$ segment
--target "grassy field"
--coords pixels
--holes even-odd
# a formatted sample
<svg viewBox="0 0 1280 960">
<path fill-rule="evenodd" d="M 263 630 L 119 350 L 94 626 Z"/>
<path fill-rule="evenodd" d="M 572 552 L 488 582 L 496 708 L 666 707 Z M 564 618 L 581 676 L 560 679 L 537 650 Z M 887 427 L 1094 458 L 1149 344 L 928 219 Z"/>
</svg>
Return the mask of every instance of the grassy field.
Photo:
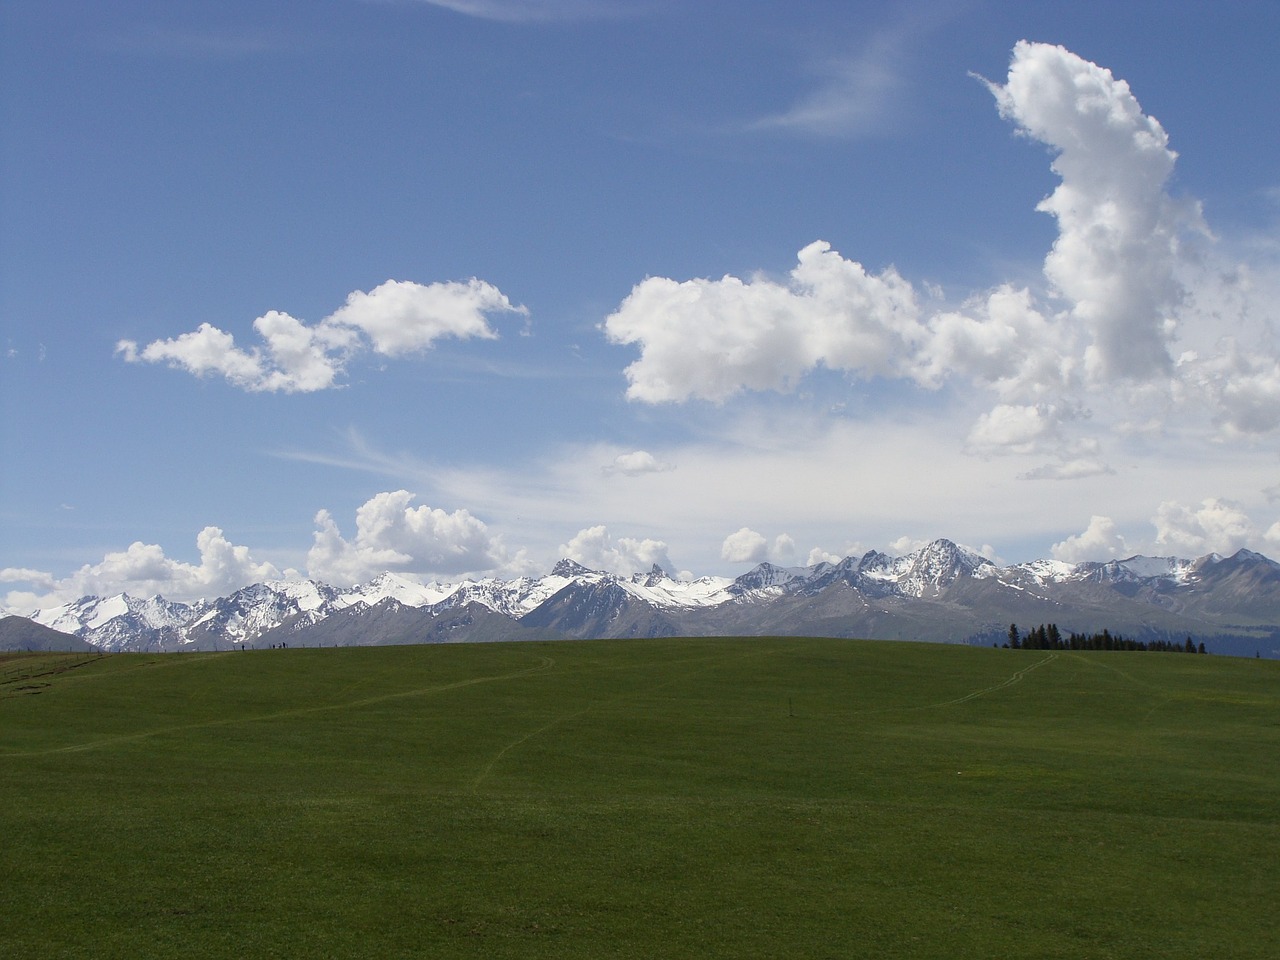
<svg viewBox="0 0 1280 960">
<path fill-rule="evenodd" d="M 17 958 L 678 957 L 1268 958 L 1280 957 L 1280 662 L 1167 654 L 1066 653 L 808 639 L 694 640 L 254 651 L 216 654 L 0 656 L 0 955 Z"/>
</svg>

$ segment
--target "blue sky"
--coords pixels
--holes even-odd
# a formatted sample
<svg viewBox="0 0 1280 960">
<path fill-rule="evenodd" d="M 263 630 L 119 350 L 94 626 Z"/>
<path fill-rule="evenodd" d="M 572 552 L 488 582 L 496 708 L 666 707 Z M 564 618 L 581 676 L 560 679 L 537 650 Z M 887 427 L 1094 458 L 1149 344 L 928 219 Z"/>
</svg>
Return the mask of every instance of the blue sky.
<svg viewBox="0 0 1280 960">
<path fill-rule="evenodd" d="M 675 573 L 733 575 L 766 558 L 791 566 L 948 536 L 1004 562 L 1256 549 L 1280 556 L 1279 127 L 1275 122 L 1280 11 L 1273 3 L 679 2 L 672 0 L 338 0 L 196 3 L 13 1 L 0 12 L 0 394 L 5 452 L 0 503 L 0 603 L 21 611 L 91 592 L 209 596 L 270 575 L 357 582 L 388 568 L 426 579 L 544 573 L 561 554 L 625 574 L 658 562 Z"/>
</svg>

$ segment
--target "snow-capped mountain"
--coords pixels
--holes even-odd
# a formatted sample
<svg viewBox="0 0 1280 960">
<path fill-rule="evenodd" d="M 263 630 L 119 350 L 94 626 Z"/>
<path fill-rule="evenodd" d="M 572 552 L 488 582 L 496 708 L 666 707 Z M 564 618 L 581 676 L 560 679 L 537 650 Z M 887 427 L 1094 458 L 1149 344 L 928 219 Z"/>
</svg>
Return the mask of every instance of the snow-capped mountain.
<svg viewBox="0 0 1280 960">
<path fill-rule="evenodd" d="M 1057 623 L 1063 631 L 1108 629 L 1138 638 L 1196 638 L 1249 651 L 1280 648 L 1280 564 L 1247 550 L 1226 558 L 1213 554 L 1197 559 L 1143 557 L 1075 564 L 1043 560 L 1003 567 L 944 538 L 898 558 L 874 551 L 832 563 L 786 568 L 764 563 L 739 577 L 679 580 L 655 565 L 649 572 L 623 578 L 562 559 L 547 576 L 422 584 L 391 572 L 347 589 L 308 580 L 255 583 L 226 597 L 187 604 L 126 596 L 92 597 L 27 614 L 36 623 L 76 636 L 104 650 L 228 649 L 240 646 L 388 643 L 535 638 L 782 634 L 988 642 L 1002 637 L 1009 624 Z"/>
<path fill-rule="evenodd" d="M 164 650 L 184 642 L 186 627 L 202 612 L 203 604 L 192 605 L 167 601 L 158 595 L 144 600 L 120 594 L 106 598 L 88 596 L 67 604 L 33 613 L 30 619 L 51 629 L 81 637 L 97 647 L 106 650 Z"/>
</svg>

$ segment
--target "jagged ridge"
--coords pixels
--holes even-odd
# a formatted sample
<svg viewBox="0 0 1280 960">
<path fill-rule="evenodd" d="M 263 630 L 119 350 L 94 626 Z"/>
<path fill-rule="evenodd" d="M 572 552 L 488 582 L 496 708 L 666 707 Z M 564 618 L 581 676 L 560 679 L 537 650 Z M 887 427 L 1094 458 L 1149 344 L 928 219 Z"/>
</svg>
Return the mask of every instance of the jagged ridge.
<svg viewBox="0 0 1280 960">
<path fill-rule="evenodd" d="M 1099 563 L 1072 564 L 1043 560 L 1005 567 L 942 538 L 900 558 L 877 552 L 807 567 L 784 568 L 765 563 L 734 579 L 711 577 L 682 582 L 655 565 L 648 573 L 623 578 L 562 559 L 546 577 L 421 584 L 390 572 L 349 589 L 307 580 L 256 583 L 225 597 L 188 604 L 126 596 L 92 597 L 29 614 L 30 619 L 108 650 L 224 649 L 275 644 L 398 642 L 539 637 L 621 637 L 675 635 L 813 634 L 980 642 L 998 637 L 1010 623 L 1056 622 L 1065 630 L 1107 628 L 1141 636 L 1217 638 L 1270 652 L 1280 639 L 1280 564 L 1247 550 L 1226 559 L 1215 554 L 1195 559 L 1136 557 Z"/>
</svg>

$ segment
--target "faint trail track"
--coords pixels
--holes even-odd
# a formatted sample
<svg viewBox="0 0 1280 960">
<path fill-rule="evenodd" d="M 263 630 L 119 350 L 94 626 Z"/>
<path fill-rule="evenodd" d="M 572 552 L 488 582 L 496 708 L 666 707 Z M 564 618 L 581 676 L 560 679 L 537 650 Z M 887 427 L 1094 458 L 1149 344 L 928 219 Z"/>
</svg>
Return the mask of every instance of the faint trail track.
<svg viewBox="0 0 1280 960">
<path fill-rule="evenodd" d="M 1139 679 L 1131 674 L 1099 658 L 1081 658 L 1072 654 L 1067 654 L 1086 663 L 1091 667 L 1104 669 L 1123 678 L 1135 687 L 1151 691 L 1161 696 L 1142 717 L 1142 722 L 1149 722 L 1154 714 L 1161 709 L 1177 701 L 1177 697 L 1169 694 L 1168 688 Z"/>
<path fill-rule="evenodd" d="M 1093 668 L 1103 668 L 1122 677 L 1137 687 L 1143 687 L 1161 692 L 1166 692 L 1165 688 L 1147 681 L 1140 680 L 1129 673 L 1099 658 L 1083 658 L 1073 653 L 1067 654 Z"/>
<path fill-rule="evenodd" d="M 944 703 L 938 704 L 938 707 L 949 707 L 953 704 L 964 703 L 994 692 L 1019 683 L 1021 679 L 1038 667 L 1042 667 L 1051 660 L 1057 660 L 1057 653 L 1051 653 L 1048 657 L 1041 659 L 1017 672 L 1007 680 L 993 686 L 989 686 L 982 690 L 975 690 L 967 696 L 962 696 L 954 700 L 948 700 Z"/>
<path fill-rule="evenodd" d="M 378 703 L 442 693 L 477 685 L 517 679 L 546 672 L 555 666 L 555 659 L 541 656 L 537 666 L 504 674 L 479 677 L 432 686 L 371 696 L 354 700 L 303 707 L 252 716 L 244 716 L 162 727 L 134 734 L 129 734 L 44 750 L 23 752 L 11 751 L 0 753 L 0 758 L 14 758 L 43 756 L 89 750 L 127 742 L 138 741 L 161 735 L 186 731 L 230 726 L 358 708 Z"/>
<path fill-rule="evenodd" d="M 656 684 L 610 698 L 591 702 L 580 709 L 557 717 L 510 742 L 497 751 L 472 782 L 471 793 L 478 796 L 480 785 L 489 777 L 496 766 L 510 753 L 524 744 L 555 727 L 589 713 L 601 707 L 612 705 L 633 698 L 650 694 L 654 691 L 685 682 L 705 671 L 695 670 Z M 740 660 L 777 654 L 778 650 L 767 649 L 745 652 L 733 657 L 718 655 L 677 660 L 662 661 L 659 665 L 665 668 L 682 663 L 703 663 L 709 668 L 729 660 Z"/>
<path fill-rule="evenodd" d="M 578 711 L 560 716 L 514 740 L 503 747 L 494 755 L 472 782 L 471 791 L 473 795 L 477 795 L 481 784 L 488 778 L 497 764 L 509 753 L 535 737 L 563 723 L 588 713 L 601 704 L 592 703 Z"/>
<path fill-rule="evenodd" d="M 938 707 L 962 704 L 985 695 L 1011 686 L 1019 682 L 1030 672 L 1045 664 L 1057 659 L 1060 655 L 1056 652 L 1051 652 L 1045 657 L 1017 672 L 1005 680 L 992 686 L 975 691 L 965 696 L 951 700 L 929 705 L 931 707 Z"/>
</svg>

